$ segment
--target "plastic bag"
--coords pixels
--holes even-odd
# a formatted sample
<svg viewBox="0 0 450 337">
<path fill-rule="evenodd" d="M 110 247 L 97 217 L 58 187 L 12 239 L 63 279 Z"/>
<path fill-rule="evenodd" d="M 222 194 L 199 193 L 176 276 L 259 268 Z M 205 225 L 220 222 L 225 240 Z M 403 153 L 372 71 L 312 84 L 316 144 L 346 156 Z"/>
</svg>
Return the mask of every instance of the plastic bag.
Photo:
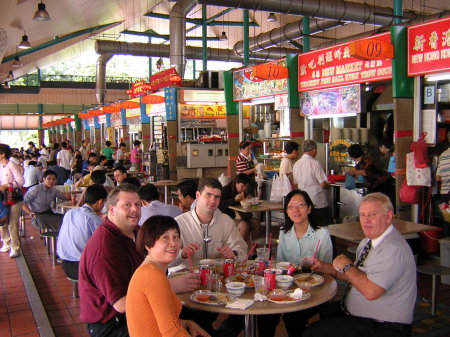
<svg viewBox="0 0 450 337">
<path fill-rule="evenodd" d="M 425 138 L 427 134 L 426 132 L 423 132 L 417 141 L 411 143 L 410 148 L 410 150 L 414 153 L 414 157 L 415 167 L 418 168 L 422 168 L 430 166 L 428 164 L 430 161 L 428 154 L 428 146 L 426 142 L 425 143 Z"/>
<path fill-rule="evenodd" d="M 424 186 L 431 187 L 431 171 L 430 167 L 418 168 L 415 164 L 415 157 L 413 152 L 406 154 L 406 176 L 407 184 L 411 186 Z"/>
<path fill-rule="evenodd" d="M 279 202 L 281 202 L 286 195 L 292 190 L 292 187 L 288 178 L 285 174 L 280 174 L 279 176 L 275 174 L 272 181 L 272 187 L 270 197 L 270 201 Z"/>
<path fill-rule="evenodd" d="M 406 179 L 404 179 L 401 186 L 399 196 L 401 201 L 411 204 L 418 204 L 419 202 L 419 197 L 417 189 L 417 187 L 408 185 Z"/>
</svg>

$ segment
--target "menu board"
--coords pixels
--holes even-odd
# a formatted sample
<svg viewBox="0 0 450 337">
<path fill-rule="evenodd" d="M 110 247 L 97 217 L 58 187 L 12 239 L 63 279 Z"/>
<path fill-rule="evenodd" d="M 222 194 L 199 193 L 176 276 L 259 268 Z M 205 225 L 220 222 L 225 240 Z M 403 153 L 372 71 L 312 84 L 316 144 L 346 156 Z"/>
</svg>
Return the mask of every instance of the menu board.
<svg viewBox="0 0 450 337">
<path fill-rule="evenodd" d="M 253 98 L 271 96 L 281 94 L 287 94 L 288 91 L 286 78 L 274 80 L 266 80 L 254 76 L 253 67 L 238 70 L 233 72 L 233 100 L 238 101 L 249 100 Z M 285 59 L 277 60 L 278 61 L 269 62 L 269 64 L 274 64 L 286 67 L 286 63 Z"/>
<path fill-rule="evenodd" d="M 438 20 L 408 27 L 408 48 L 408 76 L 416 76 L 431 73 L 435 73 L 450 70 L 450 18 Z"/>
<path fill-rule="evenodd" d="M 301 113 L 306 116 L 315 116 L 328 114 L 337 115 L 347 113 L 359 113 L 361 110 L 361 100 L 360 85 L 349 86 L 317 91 L 313 91 L 301 93 L 300 101 Z"/>
<path fill-rule="evenodd" d="M 298 56 L 299 68 L 299 74 L 298 91 L 302 92 L 345 85 L 384 80 L 392 78 L 392 59 L 376 60 L 364 60 L 351 56 L 350 42 L 331 47 L 301 54 Z M 366 39 L 374 39 L 390 43 L 390 31 L 365 38 Z"/>
</svg>

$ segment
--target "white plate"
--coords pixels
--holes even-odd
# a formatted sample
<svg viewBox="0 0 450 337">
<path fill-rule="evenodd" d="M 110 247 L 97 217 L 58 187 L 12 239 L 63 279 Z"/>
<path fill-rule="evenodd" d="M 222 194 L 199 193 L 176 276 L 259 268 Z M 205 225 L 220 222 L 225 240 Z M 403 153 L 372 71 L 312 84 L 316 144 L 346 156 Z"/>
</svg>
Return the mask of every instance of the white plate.
<svg viewBox="0 0 450 337">
<path fill-rule="evenodd" d="M 313 274 L 309 276 L 309 273 L 305 273 L 307 274 L 299 274 L 294 277 L 294 283 L 296 280 L 301 281 L 305 281 L 307 280 L 312 283 L 311 287 L 315 287 L 320 285 L 324 283 L 324 279 L 321 275 L 315 274 Z"/>
<path fill-rule="evenodd" d="M 237 300 L 237 297 L 233 295 L 223 293 L 219 293 L 213 292 L 207 296 L 214 296 L 221 302 L 219 302 L 209 299 L 205 301 L 199 300 L 197 298 L 198 296 L 202 296 L 202 294 L 191 294 L 190 299 L 194 302 L 207 305 L 218 306 L 233 302 Z M 221 303 L 224 302 L 226 303 Z"/>
<path fill-rule="evenodd" d="M 303 301 L 307 299 L 311 296 L 309 292 L 303 292 L 302 295 L 302 299 L 295 299 L 291 298 L 288 300 L 284 300 L 280 301 L 274 300 L 271 299 L 271 295 L 268 295 L 268 301 L 278 304 L 288 304 L 297 303 L 301 301 Z M 289 294 L 293 292 L 291 291 L 289 292 L 286 293 Z"/>
</svg>

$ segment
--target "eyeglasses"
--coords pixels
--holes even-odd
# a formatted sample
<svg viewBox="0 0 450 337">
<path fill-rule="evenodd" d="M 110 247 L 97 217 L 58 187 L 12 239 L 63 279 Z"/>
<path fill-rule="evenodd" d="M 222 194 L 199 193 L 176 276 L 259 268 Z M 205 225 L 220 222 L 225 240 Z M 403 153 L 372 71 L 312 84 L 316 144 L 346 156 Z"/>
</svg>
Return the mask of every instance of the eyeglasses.
<svg viewBox="0 0 450 337">
<path fill-rule="evenodd" d="M 308 204 L 306 203 L 298 203 L 300 204 L 292 205 L 287 206 L 287 210 L 291 210 L 303 208 L 308 206 Z"/>
</svg>

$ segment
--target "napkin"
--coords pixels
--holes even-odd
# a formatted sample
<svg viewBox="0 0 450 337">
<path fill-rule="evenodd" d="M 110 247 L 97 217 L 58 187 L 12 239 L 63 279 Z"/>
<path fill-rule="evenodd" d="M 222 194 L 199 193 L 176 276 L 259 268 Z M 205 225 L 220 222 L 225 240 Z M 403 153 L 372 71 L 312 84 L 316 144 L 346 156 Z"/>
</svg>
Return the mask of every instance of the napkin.
<svg viewBox="0 0 450 337">
<path fill-rule="evenodd" d="M 250 306 L 254 303 L 254 301 L 249 299 L 239 299 L 235 301 L 226 305 L 227 308 L 239 309 L 244 310 Z"/>
<path fill-rule="evenodd" d="M 254 297 L 254 301 L 263 301 L 267 300 L 267 296 L 264 295 L 259 293 L 255 293 Z"/>
</svg>

